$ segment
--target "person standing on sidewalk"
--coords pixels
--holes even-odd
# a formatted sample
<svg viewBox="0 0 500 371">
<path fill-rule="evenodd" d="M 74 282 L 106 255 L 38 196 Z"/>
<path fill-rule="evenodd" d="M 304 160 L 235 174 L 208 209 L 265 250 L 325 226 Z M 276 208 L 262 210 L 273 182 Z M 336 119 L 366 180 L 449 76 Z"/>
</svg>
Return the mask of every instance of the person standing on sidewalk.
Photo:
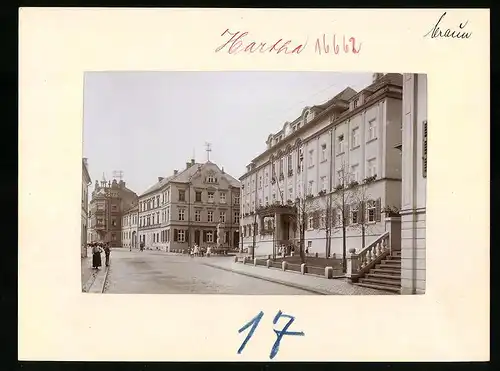
<svg viewBox="0 0 500 371">
<path fill-rule="evenodd" d="M 109 243 L 107 243 L 104 248 L 105 256 L 105 265 L 108 266 L 109 266 L 110 252 L 110 250 Z"/>
<path fill-rule="evenodd" d="M 95 243 L 92 249 L 92 266 L 94 269 L 98 269 L 102 264 L 101 259 L 101 248 L 97 245 L 99 244 Z"/>
</svg>

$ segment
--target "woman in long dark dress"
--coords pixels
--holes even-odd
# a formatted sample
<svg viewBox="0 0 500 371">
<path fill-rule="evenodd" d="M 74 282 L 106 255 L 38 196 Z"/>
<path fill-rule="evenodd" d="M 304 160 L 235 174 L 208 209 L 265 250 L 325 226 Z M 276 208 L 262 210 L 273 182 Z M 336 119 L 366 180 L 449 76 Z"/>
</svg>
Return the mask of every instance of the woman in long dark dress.
<svg viewBox="0 0 500 371">
<path fill-rule="evenodd" d="M 97 269 L 102 266 L 101 257 L 101 248 L 97 245 L 99 244 L 95 244 L 92 250 L 93 256 L 92 260 L 92 264 L 93 268 Z"/>
</svg>

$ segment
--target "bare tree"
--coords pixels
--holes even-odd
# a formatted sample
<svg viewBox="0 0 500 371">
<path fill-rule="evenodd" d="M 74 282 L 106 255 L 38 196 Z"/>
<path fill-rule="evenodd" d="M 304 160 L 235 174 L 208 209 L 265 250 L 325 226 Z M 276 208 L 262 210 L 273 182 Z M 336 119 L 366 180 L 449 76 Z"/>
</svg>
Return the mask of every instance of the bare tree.
<svg viewBox="0 0 500 371">
<path fill-rule="evenodd" d="M 350 225 L 352 228 L 360 230 L 362 239 L 361 244 L 361 248 L 365 247 L 365 239 L 366 234 L 370 229 L 373 224 L 372 223 L 379 220 L 380 208 L 380 199 L 372 200 L 372 199 L 368 191 L 368 185 L 376 179 L 376 175 L 365 179 L 360 183 L 354 181 L 349 184 L 349 188 L 351 189 L 351 199 L 352 201 L 351 206 L 352 222 Z"/>
<path fill-rule="evenodd" d="M 280 201 L 277 201 L 280 205 L 294 207 L 296 211 L 290 215 L 290 220 L 295 232 L 298 228 L 299 234 L 299 254 L 301 259 L 301 263 L 305 263 L 306 259 L 305 252 L 305 232 L 307 228 L 308 217 L 314 215 L 319 209 L 317 200 L 310 191 L 303 191 L 303 185 L 294 200 L 285 201 L 283 192 L 280 187 L 278 179 L 275 179 L 280 198 Z"/>
</svg>

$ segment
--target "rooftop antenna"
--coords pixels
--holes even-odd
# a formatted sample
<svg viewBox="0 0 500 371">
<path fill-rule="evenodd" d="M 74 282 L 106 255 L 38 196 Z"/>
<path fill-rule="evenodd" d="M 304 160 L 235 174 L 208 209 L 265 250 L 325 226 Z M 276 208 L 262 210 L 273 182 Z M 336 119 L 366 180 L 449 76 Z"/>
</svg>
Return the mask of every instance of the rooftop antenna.
<svg viewBox="0 0 500 371">
<path fill-rule="evenodd" d="M 117 180 L 122 181 L 123 177 L 123 171 L 119 170 L 120 171 L 113 171 L 113 179 L 119 179 Z"/>
<path fill-rule="evenodd" d="M 205 143 L 207 155 L 207 161 L 210 161 L 210 152 L 212 151 L 211 147 L 211 143 L 207 142 Z"/>
</svg>

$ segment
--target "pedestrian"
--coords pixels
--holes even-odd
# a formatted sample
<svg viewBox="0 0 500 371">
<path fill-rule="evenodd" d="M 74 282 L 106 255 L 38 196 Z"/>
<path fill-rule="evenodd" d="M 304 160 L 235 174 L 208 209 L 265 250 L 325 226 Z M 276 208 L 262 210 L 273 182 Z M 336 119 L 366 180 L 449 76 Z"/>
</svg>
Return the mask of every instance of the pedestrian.
<svg viewBox="0 0 500 371">
<path fill-rule="evenodd" d="M 92 259 L 92 267 L 95 269 L 97 269 L 102 265 L 101 260 L 101 248 L 97 245 L 99 244 L 94 244 L 92 251 L 93 256 Z"/>
<path fill-rule="evenodd" d="M 108 266 L 109 266 L 110 252 L 111 251 L 110 248 L 109 243 L 107 243 L 104 248 L 105 256 L 105 265 Z"/>
</svg>

